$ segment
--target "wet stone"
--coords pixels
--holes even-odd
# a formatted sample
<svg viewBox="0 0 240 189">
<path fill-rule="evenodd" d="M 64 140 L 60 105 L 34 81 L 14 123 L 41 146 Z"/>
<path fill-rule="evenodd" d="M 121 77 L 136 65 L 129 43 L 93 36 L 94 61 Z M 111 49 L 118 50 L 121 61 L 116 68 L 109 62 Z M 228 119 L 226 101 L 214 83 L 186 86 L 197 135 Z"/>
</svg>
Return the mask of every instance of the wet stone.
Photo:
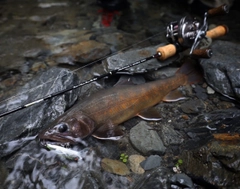
<svg viewBox="0 0 240 189">
<path fill-rule="evenodd" d="M 195 99 L 197 100 L 189 100 L 185 102 L 182 104 L 181 105 L 181 109 L 184 113 L 191 114 L 196 114 L 201 113 L 205 111 L 205 105 L 203 101 L 199 99 Z"/>
<path fill-rule="evenodd" d="M 239 69 L 240 71 L 240 64 L 239 62 L 240 56 L 238 52 L 240 51 L 240 46 L 238 43 L 234 43 L 225 41 L 221 41 L 220 40 L 213 42 L 213 43 L 211 47 L 214 53 L 211 59 L 202 59 L 200 63 L 203 68 L 204 72 L 204 76 L 208 84 L 216 91 L 231 97 L 238 98 L 240 98 L 239 82 L 240 78 Z"/>
<path fill-rule="evenodd" d="M 63 53 L 58 54 L 56 61 L 59 63 L 75 64 L 76 63 L 88 63 L 99 59 L 107 55 L 111 52 L 109 48 L 106 44 L 97 42 L 92 40 L 87 40 L 89 41 L 83 41 L 77 44 L 75 44 L 69 47 L 62 52 Z"/>
<path fill-rule="evenodd" d="M 103 158 L 101 162 L 101 166 L 105 171 L 119 175 L 126 175 L 130 174 L 130 172 L 128 168 L 124 163 L 117 160 L 110 159 L 106 158 Z"/>
<path fill-rule="evenodd" d="M 193 182 L 191 178 L 185 174 L 181 173 L 177 174 L 176 174 L 171 177 L 170 180 L 172 182 L 171 186 L 173 187 L 173 185 L 175 185 L 174 189 L 177 186 L 182 187 L 186 187 L 190 189 L 195 188 Z"/>
<path fill-rule="evenodd" d="M 137 174 L 143 174 L 145 171 L 144 170 L 140 165 L 140 163 L 144 161 L 145 159 L 145 157 L 140 155 L 131 155 L 128 160 L 129 162 L 131 171 Z"/>
<path fill-rule="evenodd" d="M 145 160 L 140 163 L 141 167 L 145 170 L 150 170 L 160 166 L 161 164 L 162 158 L 160 156 L 156 155 L 152 155 L 150 156 Z"/>
<path fill-rule="evenodd" d="M 205 100 L 209 97 L 208 96 L 205 89 L 198 85 L 196 85 L 194 89 L 195 92 L 197 97 L 200 99 Z"/>
<path fill-rule="evenodd" d="M 174 129 L 170 124 L 162 124 L 161 126 L 162 128 L 160 132 L 161 133 L 160 135 L 163 141 L 163 142 L 166 146 L 180 144 L 182 143 L 184 139 L 183 138 L 182 134 L 179 132 L 175 130 Z"/>
<path fill-rule="evenodd" d="M 73 105 L 77 98 L 78 94 L 78 90 L 74 90 L 67 93 L 60 95 L 42 103 L 38 103 L 30 107 L 6 116 L 1 118 L 0 131 L 0 142 L 10 141 L 16 138 L 25 134 L 29 135 L 34 135 L 44 126 L 46 127 L 49 122 L 54 120 L 60 115 L 69 107 Z M 66 69 L 56 68 L 52 68 L 43 73 L 39 75 L 28 83 L 23 86 L 16 89 L 15 90 L 19 91 L 15 95 L 8 98 L 0 104 L 1 113 L 8 111 L 41 98 L 58 91 L 77 84 L 79 81 L 77 76 L 72 72 Z M 30 132 L 27 134 L 27 131 L 32 131 Z"/>
<path fill-rule="evenodd" d="M 133 146 L 144 155 L 148 155 L 154 153 L 161 155 L 165 153 L 166 147 L 164 146 L 162 141 L 156 131 L 152 130 L 152 128 L 145 123 L 147 122 L 141 121 L 140 123 L 133 127 L 130 131 L 130 140 Z"/>
</svg>

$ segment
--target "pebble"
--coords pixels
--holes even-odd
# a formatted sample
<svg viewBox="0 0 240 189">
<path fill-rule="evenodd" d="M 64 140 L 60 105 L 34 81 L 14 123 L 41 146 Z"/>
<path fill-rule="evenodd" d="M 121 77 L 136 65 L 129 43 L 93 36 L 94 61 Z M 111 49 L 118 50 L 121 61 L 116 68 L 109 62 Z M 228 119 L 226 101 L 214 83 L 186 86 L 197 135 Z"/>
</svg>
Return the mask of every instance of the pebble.
<svg viewBox="0 0 240 189">
<path fill-rule="evenodd" d="M 155 153 L 161 155 L 165 153 L 166 149 L 166 147 L 164 146 L 162 141 L 157 132 L 155 131 L 143 121 L 140 122 L 140 123 L 133 127 L 130 131 L 130 140 L 133 146 L 144 155 L 149 155 L 153 153 Z"/>
<path fill-rule="evenodd" d="M 140 166 L 141 162 L 143 162 L 146 158 L 144 156 L 138 155 L 131 155 L 128 160 L 130 165 L 130 168 L 134 173 L 139 174 L 143 174 L 145 172 L 143 168 Z"/>
<path fill-rule="evenodd" d="M 129 169 L 128 168 L 124 163 L 117 160 L 110 159 L 106 158 L 103 158 L 101 162 L 101 166 L 105 171 L 119 175 L 129 175 L 130 173 Z"/>
<path fill-rule="evenodd" d="M 145 170 L 150 170 L 160 166 L 161 164 L 162 158 L 158 155 L 152 155 L 150 156 L 145 160 L 140 163 L 141 167 Z"/>
<path fill-rule="evenodd" d="M 215 92 L 209 85 L 207 88 L 207 94 L 214 94 Z"/>
<path fill-rule="evenodd" d="M 181 173 L 173 175 L 170 179 L 172 183 L 180 186 L 184 186 L 189 188 L 191 188 L 189 189 L 194 188 L 194 186 L 193 182 L 191 178 L 185 174 Z"/>
</svg>

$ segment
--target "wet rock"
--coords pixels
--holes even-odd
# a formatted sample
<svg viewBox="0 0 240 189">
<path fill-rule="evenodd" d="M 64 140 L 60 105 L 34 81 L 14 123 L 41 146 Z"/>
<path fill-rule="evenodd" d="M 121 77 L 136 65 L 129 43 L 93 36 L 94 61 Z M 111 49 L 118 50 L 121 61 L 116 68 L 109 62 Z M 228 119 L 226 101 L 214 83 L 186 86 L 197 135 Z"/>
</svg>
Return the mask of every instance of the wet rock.
<svg viewBox="0 0 240 189">
<path fill-rule="evenodd" d="M 141 167 L 145 170 L 150 170 L 160 166 L 161 164 L 162 158 L 160 156 L 156 155 L 152 155 L 150 156 L 145 160 L 140 163 Z"/>
<path fill-rule="evenodd" d="M 38 39 L 40 39 L 46 43 L 49 47 L 52 54 L 58 54 L 64 51 L 69 45 L 70 44 L 75 44 L 80 42 L 83 41 L 89 40 L 89 39 L 92 35 L 92 33 L 87 30 L 68 29 L 66 30 L 62 30 L 58 32 L 50 32 L 40 33 L 35 37 Z"/>
<path fill-rule="evenodd" d="M 45 49 L 35 48 L 37 49 L 31 49 L 24 52 L 23 55 L 27 60 L 32 59 L 36 59 L 43 56 L 46 56 L 50 53 Z"/>
<path fill-rule="evenodd" d="M 151 170 L 147 172 L 141 177 L 137 180 L 135 185 L 131 188 L 136 189 L 146 189 L 150 188 L 152 189 L 167 188 L 171 188 L 170 186 L 170 182 L 169 178 L 173 175 L 171 171 L 166 168 L 162 167 L 159 167 L 159 168 Z"/>
<path fill-rule="evenodd" d="M 197 97 L 200 99 L 205 100 L 209 97 L 208 96 L 206 93 L 206 90 L 200 86 L 198 85 L 196 85 L 194 89 L 195 92 Z"/>
<path fill-rule="evenodd" d="M 161 133 L 160 135 L 163 141 L 163 142 L 166 146 L 180 144 L 182 143 L 184 139 L 183 138 L 182 134 L 179 132 L 175 130 L 174 129 L 170 124 L 164 124 L 163 123 L 162 128 L 160 132 Z"/>
<path fill-rule="evenodd" d="M 128 160 L 130 165 L 130 168 L 134 173 L 139 174 L 143 174 L 145 171 L 144 170 L 140 165 L 141 162 L 145 160 L 145 157 L 144 157 L 140 155 L 131 155 Z"/>
<path fill-rule="evenodd" d="M 154 153 L 161 155 L 165 153 L 166 147 L 164 146 L 162 141 L 156 131 L 152 130 L 152 128 L 145 123 L 147 122 L 141 121 L 140 123 L 133 127 L 130 131 L 130 140 L 133 146 L 139 151 L 145 155 L 151 154 Z"/>
<path fill-rule="evenodd" d="M 59 53 L 57 60 L 55 60 L 59 63 L 66 63 L 70 64 L 79 63 L 88 63 L 101 58 L 107 55 L 111 52 L 109 48 L 106 44 L 97 42 L 92 40 L 87 40 L 89 41 L 83 41 L 77 44 L 73 45 L 66 49 L 60 54 Z"/>
<path fill-rule="evenodd" d="M 125 48 L 137 42 L 138 42 L 138 40 L 136 36 L 131 34 L 121 32 L 117 31 L 114 31 L 114 32 L 102 34 L 102 35 L 96 37 L 96 41 L 103 43 L 104 43 L 110 46 L 112 52 L 113 52 L 124 49 Z"/>
<path fill-rule="evenodd" d="M 194 118 L 188 122 L 189 126 L 188 128 L 184 129 L 184 130 L 188 135 L 191 139 L 189 140 L 184 144 L 185 148 L 190 149 L 194 149 L 204 145 L 212 139 L 213 139 L 213 134 L 216 133 L 238 133 L 240 132 L 239 121 L 240 115 L 240 111 L 237 109 L 231 108 L 233 109 L 220 110 L 216 110 L 209 113 L 205 113 Z"/>
<path fill-rule="evenodd" d="M 239 53 L 238 53 L 240 49 L 240 45 L 238 43 L 234 43 L 225 41 L 215 41 L 211 47 L 214 53 L 211 59 L 203 59 L 200 63 L 204 70 L 204 76 L 208 84 L 216 91 L 228 96 L 236 98 L 240 98 L 239 82 L 240 78 L 239 69 L 240 71 L 240 65 L 239 61 L 240 57 Z"/>
<path fill-rule="evenodd" d="M 195 99 L 197 100 L 190 100 L 186 101 L 182 104 L 181 105 L 181 109 L 184 113 L 191 114 L 196 114 L 201 113 L 205 111 L 205 105 L 203 101 L 199 99 Z"/>
<path fill-rule="evenodd" d="M 150 72 L 151 73 L 146 73 L 145 75 L 148 79 L 152 80 L 163 79 L 170 77 L 174 75 L 178 69 L 179 68 L 169 67 L 165 67 L 160 69 L 159 70 Z"/>
<path fill-rule="evenodd" d="M 37 133 L 42 127 L 46 127 L 49 122 L 54 120 L 60 115 L 76 101 L 78 94 L 78 90 L 74 90 L 64 94 L 50 99 L 50 100 L 40 103 L 34 105 L 22 110 L 11 114 L 1 118 L 0 131 L 0 142 L 10 141 L 20 136 L 29 135 L 33 135 Z M 18 93 L 5 99 L 0 105 L 1 113 L 12 110 L 16 108 L 25 104 L 29 103 L 58 91 L 68 88 L 79 83 L 78 77 L 70 71 L 66 69 L 52 68 L 36 77 L 36 78 L 27 83 L 23 86 L 16 89 Z"/>
<path fill-rule="evenodd" d="M 191 175 L 195 178 L 198 178 L 198 185 L 208 185 L 209 188 L 220 188 L 224 187 L 229 188 L 235 188 L 239 186 L 239 160 L 240 156 L 239 151 L 239 143 L 234 144 L 230 142 L 222 141 L 213 141 L 199 148 L 195 149 L 191 151 L 184 151 L 180 157 L 184 160 L 182 169 L 186 174 Z"/>
<path fill-rule="evenodd" d="M 125 51 L 127 52 L 117 54 L 107 58 L 106 61 L 104 61 L 106 69 L 108 70 L 112 70 L 116 69 L 121 68 L 127 65 L 142 59 L 144 59 L 151 56 L 156 53 L 156 48 L 160 46 L 154 46 L 152 47 L 148 47 L 141 49 L 133 50 Z M 177 55 L 163 61 L 158 61 L 157 59 L 153 59 L 138 65 L 130 68 L 125 71 L 127 73 L 143 73 L 152 70 L 156 70 L 161 67 L 171 64 L 178 57 Z M 159 45 L 162 46 L 166 44 L 164 44 Z"/>
<path fill-rule="evenodd" d="M 170 179 L 172 183 L 171 186 L 173 187 L 173 185 L 176 185 L 182 188 L 182 187 L 191 189 L 195 188 L 193 182 L 190 177 L 185 174 L 181 173 L 173 175 Z M 175 189 L 176 187 L 176 186 L 174 187 Z"/>
<path fill-rule="evenodd" d="M 128 168 L 124 163 L 117 160 L 107 159 L 109 158 L 103 158 L 101 162 L 101 166 L 105 171 L 119 175 L 126 175 L 130 174 L 130 172 Z"/>
</svg>

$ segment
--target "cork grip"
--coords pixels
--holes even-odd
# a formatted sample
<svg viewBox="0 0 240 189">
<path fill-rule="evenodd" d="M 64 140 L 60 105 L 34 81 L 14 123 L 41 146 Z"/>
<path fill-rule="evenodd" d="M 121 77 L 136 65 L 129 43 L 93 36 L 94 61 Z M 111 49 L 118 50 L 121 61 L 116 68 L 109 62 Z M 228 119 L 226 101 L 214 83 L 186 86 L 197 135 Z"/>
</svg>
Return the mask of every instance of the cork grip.
<svg viewBox="0 0 240 189">
<path fill-rule="evenodd" d="M 208 31 L 207 32 L 206 36 L 209 37 L 213 39 L 220 37 L 224 35 L 228 32 L 228 27 L 224 25 L 220 25 L 213 29 Z"/>
<path fill-rule="evenodd" d="M 161 53 L 161 55 L 159 59 L 162 60 L 164 60 L 170 57 L 171 57 L 176 54 L 176 50 L 177 52 L 175 45 L 171 44 L 164 46 L 158 48 L 157 51 L 157 52 Z"/>
</svg>

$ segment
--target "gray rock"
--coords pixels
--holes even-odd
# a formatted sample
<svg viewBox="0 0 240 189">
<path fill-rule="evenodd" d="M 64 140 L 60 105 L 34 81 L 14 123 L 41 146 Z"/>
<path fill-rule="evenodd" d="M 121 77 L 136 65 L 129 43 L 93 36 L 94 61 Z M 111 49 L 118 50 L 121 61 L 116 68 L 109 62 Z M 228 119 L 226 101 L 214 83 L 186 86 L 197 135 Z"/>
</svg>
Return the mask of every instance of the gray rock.
<svg viewBox="0 0 240 189">
<path fill-rule="evenodd" d="M 73 105 L 77 98 L 78 94 L 78 90 L 74 90 L 61 95 L 60 95 L 44 102 L 36 104 L 20 111 L 11 114 L 0 118 L 0 143 L 10 141 L 14 139 L 25 134 L 32 135 L 36 134 L 40 129 L 55 119 L 63 113 L 69 107 Z M 18 107 L 44 97 L 53 93 L 70 87 L 79 83 L 78 77 L 70 71 L 66 69 L 52 68 L 38 76 L 34 79 L 27 83 L 22 87 L 18 89 L 18 93 L 3 101 L 0 105 L 1 113 L 7 111 L 12 110 Z"/>
<path fill-rule="evenodd" d="M 154 153 L 161 155 L 165 153 L 166 147 L 164 146 L 162 141 L 157 132 L 151 129 L 146 123 L 147 122 L 142 121 L 130 130 L 130 140 L 133 146 L 138 150 L 145 155 L 151 154 Z"/>
<path fill-rule="evenodd" d="M 205 109 L 205 105 L 203 101 L 199 99 L 195 99 L 197 100 L 189 100 L 185 102 L 182 105 L 181 103 L 181 108 L 183 112 L 189 114 L 187 113 L 194 114 L 195 114 L 203 112 Z"/>
<path fill-rule="evenodd" d="M 213 55 L 211 59 L 203 59 L 200 63 L 204 70 L 204 76 L 207 82 L 214 90 L 223 94 L 224 95 L 235 98 L 240 98 L 240 91 L 239 87 L 240 75 L 240 53 L 239 55 L 240 48 L 240 44 L 224 41 L 215 41 L 211 47 L 213 51 Z"/>
<path fill-rule="evenodd" d="M 185 174 L 181 173 L 177 174 L 176 174 L 171 177 L 170 180 L 175 186 L 175 184 L 177 185 L 184 186 L 188 188 L 193 189 L 194 187 L 194 186 L 193 182 L 191 178 Z"/>
<path fill-rule="evenodd" d="M 160 135 L 163 141 L 166 146 L 180 144 L 182 143 L 184 139 L 183 138 L 182 134 L 179 132 L 173 129 L 173 127 L 169 124 L 164 124 L 163 126 L 162 124 L 161 134 L 162 135 Z"/>
<path fill-rule="evenodd" d="M 154 168 L 159 167 L 161 164 L 162 158 L 160 156 L 156 155 L 152 155 L 147 158 L 147 159 L 140 163 L 141 167 L 145 170 L 150 170 Z"/>
</svg>

